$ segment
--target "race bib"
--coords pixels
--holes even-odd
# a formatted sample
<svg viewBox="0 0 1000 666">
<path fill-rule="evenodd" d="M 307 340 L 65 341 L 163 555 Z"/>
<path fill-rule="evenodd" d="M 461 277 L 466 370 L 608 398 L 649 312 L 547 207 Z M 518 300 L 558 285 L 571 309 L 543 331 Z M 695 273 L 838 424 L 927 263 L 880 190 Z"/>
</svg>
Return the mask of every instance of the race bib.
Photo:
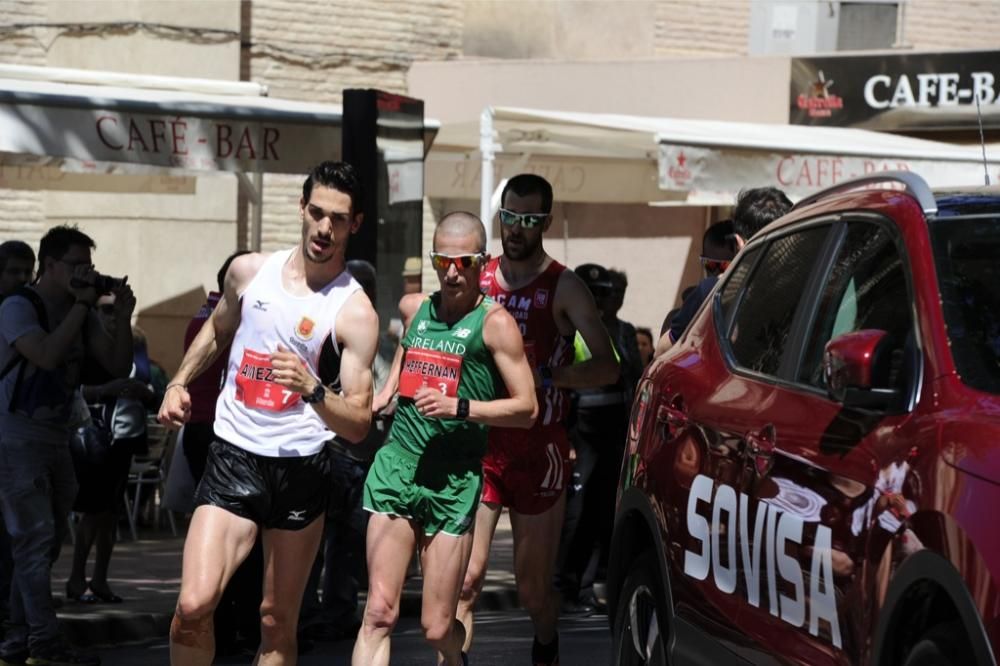
<svg viewBox="0 0 1000 666">
<path fill-rule="evenodd" d="M 295 406 L 301 398 L 300 394 L 277 383 L 273 379 L 274 373 L 269 354 L 245 349 L 235 381 L 236 387 L 236 399 L 242 402 L 248 407 L 267 411 L 281 411 Z"/>
<path fill-rule="evenodd" d="M 400 396 L 412 399 L 419 388 L 425 385 L 438 390 L 445 395 L 456 397 L 462 368 L 462 356 L 433 350 L 411 348 L 406 350 L 400 377 L 399 392 Z"/>
</svg>

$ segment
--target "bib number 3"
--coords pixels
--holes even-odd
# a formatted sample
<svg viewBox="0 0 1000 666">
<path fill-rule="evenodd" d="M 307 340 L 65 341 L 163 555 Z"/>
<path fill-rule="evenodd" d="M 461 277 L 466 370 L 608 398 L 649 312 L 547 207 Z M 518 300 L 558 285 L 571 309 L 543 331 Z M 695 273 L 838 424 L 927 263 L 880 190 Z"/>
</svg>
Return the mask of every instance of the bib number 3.
<svg viewBox="0 0 1000 666">
<path fill-rule="evenodd" d="M 461 374 L 462 356 L 438 351 L 411 348 L 406 350 L 400 377 L 399 392 L 400 396 L 412 399 L 421 386 L 433 387 L 446 396 L 456 397 Z"/>
</svg>

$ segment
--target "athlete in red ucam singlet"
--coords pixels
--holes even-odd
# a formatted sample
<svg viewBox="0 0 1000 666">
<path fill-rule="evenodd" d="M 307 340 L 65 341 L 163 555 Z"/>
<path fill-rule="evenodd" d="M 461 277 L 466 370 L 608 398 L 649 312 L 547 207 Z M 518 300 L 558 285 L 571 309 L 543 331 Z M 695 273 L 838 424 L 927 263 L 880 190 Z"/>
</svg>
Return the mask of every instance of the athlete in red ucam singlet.
<svg viewBox="0 0 1000 666">
<path fill-rule="evenodd" d="M 539 414 L 535 426 L 528 430 L 497 428 L 490 429 L 488 454 L 483 459 L 484 487 L 476 524 L 473 548 L 459 607 L 459 618 L 467 629 L 466 651 L 472 642 L 473 608 L 484 582 L 490 546 L 503 505 L 509 507 L 514 539 L 514 563 L 519 599 L 531 617 L 536 632 L 531 656 L 534 664 L 558 664 L 557 624 L 559 605 L 553 586 L 553 571 L 564 514 L 566 481 L 569 477 L 569 442 L 563 423 L 569 408 L 567 389 L 593 387 L 614 383 L 619 368 L 591 293 L 577 275 L 545 254 L 541 235 L 551 226 L 552 187 L 544 178 L 531 174 L 520 174 L 509 181 L 502 192 L 500 216 L 503 255 L 490 261 L 481 274 L 481 290 L 508 309 L 519 325 L 530 365 L 534 368 Z M 593 353 L 592 359 L 572 366 L 574 333 L 578 330 Z"/>
<path fill-rule="evenodd" d="M 326 161 L 313 169 L 304 184 L 299 209 L 303 235 L 299 246 L 270 254 L 252 253 L 235 258 L 226 274 L 223 297 L 189 348 L 172 383 L 167 388 L 158 419 L 168 427 L 179 428 L 190 416 L 189 382 L 210 364 L 219 351 L 232 343 L 224 385 L 216 406 L 215 440 L 210 447 L 205 472 L 196 492 L 196 506 L 185 542 L 180 592 L 170 632 L 171 663 L 175 666 L 208 666 L 214 656 L 213 612 L 229 580 L 261 532 L 264 551 L 263 601 L 261 605 L 261 644 L 254 663 L 263 666 L 294 664 L 297 657 L 296 628 L 303 592 L 322 534 L 328 495 L 329 465 L 325 445 L 335 434 L 354 443 L 364 438 L 371 424 L 372 366 L 378 335 L 378 319 L 367 296 L 344 267 L 348 239 L 362 224 L 360 183 L 350 165 Z"/>
</svg>

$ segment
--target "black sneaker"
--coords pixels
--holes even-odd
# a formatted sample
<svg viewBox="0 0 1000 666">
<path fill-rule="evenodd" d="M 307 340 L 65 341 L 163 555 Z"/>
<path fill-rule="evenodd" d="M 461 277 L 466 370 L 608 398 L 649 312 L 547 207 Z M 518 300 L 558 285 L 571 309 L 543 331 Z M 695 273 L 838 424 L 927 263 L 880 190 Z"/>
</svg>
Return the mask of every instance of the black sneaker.
<svg viewBox="0 0 1000 666">
<path fill-rule="evenodd" d="M 37 648 L 32 650 L 30 655 L 24 663 L 28 666 L 100 666 L 101 660 L 95 655 L 78 652 L 63 645 L 44 648 Z"/>
<path fill-rule="evenodd" d="M 559 654 L 558 635 L 550 644 L 543 644 L 538 641 L 537 637 L 534 638 L 532 648 L 532 662 L 533 666 L 559 666 Z"/>
</svg>

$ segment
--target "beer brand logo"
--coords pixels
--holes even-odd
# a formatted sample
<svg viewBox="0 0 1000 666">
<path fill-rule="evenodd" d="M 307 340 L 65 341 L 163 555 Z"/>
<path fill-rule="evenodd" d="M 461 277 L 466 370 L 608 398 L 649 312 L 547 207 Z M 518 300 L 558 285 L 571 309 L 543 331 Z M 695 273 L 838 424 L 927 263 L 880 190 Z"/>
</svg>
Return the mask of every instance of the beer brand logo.
<svg viewBox="0 0 1000 666">
<path fill-rule="evenodd" d="M 668 175 L 676 185 L 683 186 L 691 181 L 693 175 L 686 165 L 688 159 L 681 149 L 675 160 L 675 164 L 669 166 L 668 171 Z"/>
<path fill-rule="evenodd" d="M 303 316 L 296 327 L 295 332 L 296 336 L 304 340 L 308 340 L 312 338 L 315 326 L 315 322 L 306 316 Z"/>
<path fill-rule="evenodd" d="M 843 98 L 830 92 L 830 87 L 834 84 L 833 80 L 827 81 L 822 70 L 818 70 L 818 79 L 810 84 L 809 94 L 801 93 L 797 96 L 796 105 L 800 110 L 805 110 L 810 118 L 831 117 L 834 111 L 842 109 L 844 105 Z"/>
<path fill-rule="evenodd" d="M 547 289 L 539 289 L 535 292 L 534 299 L 534 306 L 537 308 L 544 308 L 547 306 L 548 298 L 549 294 Z"/>
</svg>

